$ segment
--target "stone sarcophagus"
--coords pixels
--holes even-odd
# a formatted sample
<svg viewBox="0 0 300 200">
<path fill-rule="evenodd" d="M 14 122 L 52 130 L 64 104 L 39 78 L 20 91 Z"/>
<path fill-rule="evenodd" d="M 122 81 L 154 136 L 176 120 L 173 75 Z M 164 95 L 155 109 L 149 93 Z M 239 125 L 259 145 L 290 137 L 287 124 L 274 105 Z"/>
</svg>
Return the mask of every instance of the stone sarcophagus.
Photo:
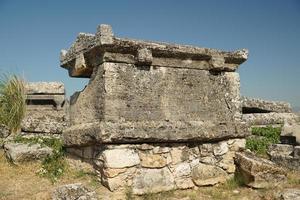
<svg viewBox="0 0 300 200">
<path fill-rule="evenodd" d="M 84 90 L 73 95 L 70 101 L 70 113 L 71 127 L 65 131 L 66 144 L 71 146 L 82 145 L 87 145 L 95 143 L 122 143 L 203 141 L 218 140 L 226 138 L 243 137 L 246 133 L 244 126 L 241 122 L 241 109 L 239 87 L 239 75 L 235 71 L 247 58 L 247 50 L 232 52 L 227 52 L 211 49 L 188 46 L 125 39 L 114 37 L 110 25 L 99 25 L 96 35 L 88 34 L 80 34 L 70 49 L 61 53 L 61 66 L 67 69 L 71 77 L 89 77 L 90 81 Z"/>
<path fill-rule="evenodd" d="M 22 122 L 21 128 L 24 135 L 50 135 L 61 134 L 63 130 L 67 125 L 67 117 L 65 111 L 66 104 L 65 103 L 65 89 L 63 83 L 57 82 L 28 82 L 25 87 L 26 87 L 26 101 L 27 107 L 25 117 Z"/>
<path fill-rule="evenodd" d="M 70 100 L 70 125 L 63 133 L 64 142 L 70 152 L 79 156 L 93 161 L 102 183 L 112 190 L 118 189 L 125 185 L 132 186 L 134 194 L 141 194 L 149 192 L 156 192 L 178 188 L 182 189 L 205 185 L 212 185 L 225 180 L 227 175 L 234 172 L 233 155 L 237 149 L 244 146 L 244 137 L 249 134 L 247 127 L 242 121 L 242 109 L 240 100 L 239 81 L 239 76 L 236 70 L 240 64 L 246 61 L 248 52 L 244 50 L 229 52 L 197 47 L 119 38 L 115 37 L 109 25 L 100 25 L 95 35 L 91 34 L 80 34 L 70 49 L 61 51 L 61 66 L 68 70 L 70 77 L 90 78 L 88 85 L 81 91 L 74 94 Z M 204 169 L 211 170 L 211 174 L 206 174 Z"/>
</svg>

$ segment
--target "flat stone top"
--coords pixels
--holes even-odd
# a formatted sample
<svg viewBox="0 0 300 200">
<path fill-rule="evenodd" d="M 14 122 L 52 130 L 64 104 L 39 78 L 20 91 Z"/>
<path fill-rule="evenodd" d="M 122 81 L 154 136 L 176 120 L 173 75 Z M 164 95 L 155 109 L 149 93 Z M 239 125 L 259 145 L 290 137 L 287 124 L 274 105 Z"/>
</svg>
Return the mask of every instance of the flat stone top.
<svg viewBox="0 0 300 200">
<path fill-rule="evenodd" d="M 65 94 L 65 91 L 64 84 L 60 82 L 28 82 L 25 87 L 26 87 L 26 93 L 29 94 Z"/>
<path fill-rule="evenodd" d="M 92 34 L 80 33 L 79 34 L 76 40 L 68 50 L 62 50 L 60 60 L 62 67 L 66 68 L 70 67 L 74 67 L 75 60 L 83 53 L 87 58 L 90 52 L 109 52 L 125 54 L 129 54 L 136 55 L 139 50 L 145 50 L 150 52 L 151 56 L 156 57 L 198 60 L 214 60 L 219 58 L 223 59 L 225 63 L 230 64 L 234 64 L 238 65 L 242 63 L 247 60 L 248 54 L 248 50 L 246 49 L 239 50 L 232 52 L 206 48 L 184 45 L 172 44 L 168 43 L 147 41 L 122 38 L 114 37 L 111 26 L 103 24 L 97 28 L 96 34 Z"/>
</svg>

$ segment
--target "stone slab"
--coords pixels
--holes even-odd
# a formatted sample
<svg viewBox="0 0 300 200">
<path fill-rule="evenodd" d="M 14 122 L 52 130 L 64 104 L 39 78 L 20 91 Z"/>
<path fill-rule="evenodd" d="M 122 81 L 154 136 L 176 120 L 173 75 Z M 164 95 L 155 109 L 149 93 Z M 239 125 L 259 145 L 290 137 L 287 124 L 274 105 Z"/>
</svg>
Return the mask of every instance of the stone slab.
<svg viewBox="0 0 300 200">
<path fill-rule="evenodd" d="M 283 113 L 291 113 L 292 111 L 291 106 L 289 103 L 280 101 L 270 101 L 259 99 L 254 98 L 242 97 L 241 99 L 243 110 L 244 112 L 248 111 L 249 112 L 257 112 L 266 113 L 270 112 Z"/>
<path fill-rule="evenodd" d="M 52 154 L 52 149 L 48 147 L 42 147 L 41 145 L 37 144 L 28 144 L 18 143 L 8 142 L 4 144 L 4 149 L 6 157 L 14 163 L 16 164 L 19 163 L 37 160 L 41 160 Z"/>
<path fill-rule="evenodd" d="M 46 110 L 32 109 L 28 109 L 24 118 L 22 121 L 21 127 L 22 131 L 27 132 L 45 133 L 60 134 L 64 131 L 63 130 L 67 125 L 67 121 L 65 112 L 61 110 L 60 111 L 54 110 Z"/>
<path fill-rule="evenodd" d="M 257 125 L 269 125 L 284 124 L 285 122 L 292 123 L 296 120 L 296 122 L 299 118 L 300 117 L 293 113 L 281 113 L 272 112 L 268 113 L 263 113 L 247 114 L 243 114 L 242 116 L 242 120 L 250 126 Z"/>
<path fill-rule="evenodd" d="M 189 123 L 179 122 L 174 123 L 170 122 L 149 122 L 135 123 L 131 122 L 125 123 L 116 123 L 102 122 L 100 123 L 89 123 L 72 126 L 70 128 L 66 128 L 63 132 L 63 137 L 64 145 L 69 146 L 83 146 L 97 144 L 109 144 L 132 143 L 144 143 L 151 142 L 149 143 L 162 142 L 203 142 L 216 141 L 231 138 L 241 138 L 249 135 L 248 129 L 244 127 L 219 125 L 210 127 L 208 124 L 201 124 L 197 126 Z M 236 128 L 240 130 L 238 133 Z"/>
<path fill-rule="evenodd" d="M 25 87 L 26 89 L 26 93 L 29 94 L 65 94 L 65 91 L 64 84 L 60 82 L 28 82 Z"/>
<path fill-rule="evenodd" d="M 80 33 L 75 41 L 72 45 L 69 50 L 62 50 L 60 59 L 61 63 L 61 66 L 69 70 L 69 75 L 76 77 L 90 77 L 92 73 L 91 69 L 100 64 L 101 56 L 104 52 L 109 52 L 133 55 L 138 63 L 151 64 L 155 58 L 170 58 L 194 60 L 204 60 L 209 61 L 211 70 L 224 71 L 235 71 L 240 64 L 247 60 L 248 54 L 248 50 L 244 49 L 233 52 L 220 51 L 213 49 L 173 44 L 135 40 L 122 38 L 118 38 L 113 35 L 112 28 L 108 25 L 103 24 L 98 27 L 96 35 Z M 76 59 L 84 60 L 84 68 L 79 68 Z M 142 58 L 143 55 L 147 55 L 147 63 Z M 235 64 L 228 69 L 225 64 Z"/>
</svg>

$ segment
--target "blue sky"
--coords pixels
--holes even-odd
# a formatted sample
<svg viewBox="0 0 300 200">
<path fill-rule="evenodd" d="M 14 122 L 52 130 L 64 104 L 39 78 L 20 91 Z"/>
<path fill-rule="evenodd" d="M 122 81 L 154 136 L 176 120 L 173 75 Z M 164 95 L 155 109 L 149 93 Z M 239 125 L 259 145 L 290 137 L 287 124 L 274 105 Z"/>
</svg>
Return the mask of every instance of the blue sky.
<svg viewBox="0 0 300 200">
<path fill-rule="evenodd" d="M 79 32 L 86 32 L 95 33 L 97 25 L 102 23 L 111 24 L 116 36 L 169 42 L 229 50 L 245 48 L 249 49 L 250 53 L 248 61 L 240 66 L 241 88 L 242 95 L 267 99 L 288 101 L 294 106 L 300 107 L 300 0 L 253 0 L 249 1 L 235 0 L 194 0 L 179 1 L 163 0 L 154 0 L 150 1 L 144 0 L 77 1 L 49 0 L 40 1 L 28 0 L 0 0 L 0 71 L 21 74 L 29 81 L 60 81 L 64 82 L 69 95 L 75 91 L 83 88 L 87 80 L 68 77 L 67 71 L 59 67 L 59 54 L 61 49 L 69 48 Z"/>
</svg>

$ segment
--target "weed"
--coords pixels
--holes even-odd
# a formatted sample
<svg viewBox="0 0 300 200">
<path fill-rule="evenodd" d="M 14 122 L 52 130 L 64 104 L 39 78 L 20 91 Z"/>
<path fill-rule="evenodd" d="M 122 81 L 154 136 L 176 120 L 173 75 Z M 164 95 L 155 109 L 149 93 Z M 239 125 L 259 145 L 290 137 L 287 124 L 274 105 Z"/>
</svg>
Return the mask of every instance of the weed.
<svg viewBox="0 0 300 200">
<path fill-rule="evenodd" d="M 252 135 L 253 133 L 254 137 L 247 138 L 246 143 L 246 148 L 249 149 L 259 155 L 266 155 L 267 149 L 270 144 L 278 143 L 280 138 L 281 127 L 274 127 L 269 126 L 265 127 L 253 127 L 252 130 Z"/>
</svg>

